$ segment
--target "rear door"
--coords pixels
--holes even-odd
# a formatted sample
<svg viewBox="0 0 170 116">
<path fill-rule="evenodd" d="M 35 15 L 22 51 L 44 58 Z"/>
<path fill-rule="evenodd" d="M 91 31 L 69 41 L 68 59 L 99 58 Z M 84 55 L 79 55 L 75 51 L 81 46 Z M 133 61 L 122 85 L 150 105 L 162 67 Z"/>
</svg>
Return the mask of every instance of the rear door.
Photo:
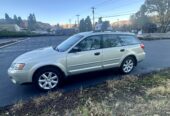
<svg viewBox="0 0 170 116">
<path fill-rule="evenodd" d="M 122 47 L 117 35 L 111 34 L 105 34 L 107 35 L 103 35 L 103 40 L 102 38 L 103 42 L 103 67 L 106 68 L 110 68 L 119 66 L 121 59 L 122 58 L 125 51 Z"/>
</svg>

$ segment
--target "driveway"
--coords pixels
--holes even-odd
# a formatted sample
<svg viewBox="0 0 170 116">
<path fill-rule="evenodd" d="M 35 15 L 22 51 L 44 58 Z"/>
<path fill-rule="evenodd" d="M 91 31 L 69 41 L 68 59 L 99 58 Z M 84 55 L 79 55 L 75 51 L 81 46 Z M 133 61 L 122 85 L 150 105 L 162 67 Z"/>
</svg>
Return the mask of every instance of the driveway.
<svg viewBox="0 0 170 116">
<path fill-rule="evenodd" d="M 7 70 L 12 62 L 17 56 L 22 54 L 28 51 L 34 50 L 35 49 L 53 45 L 54 46 L 58 45 L 60 43 L 67 38 L 62 36 L 60 36 L 56 37 L 52 36 L 50 37 L 34 37 L 13 45 L 11 46 L 0 49 L 0 107 L 12 104 L 20 100 L 27 100 L 33 97 L 38 96 L 45 93 L 42 93 L 33 88 L 31 85 L 27 86 L 15 85 L 9 79 L 7 74 Z M 159 40 L 155 41 L 142 41 L 145 45 L 145 50 L 147 54 L 146 57 L 145 61 L 139 64 L 137 68 L 133 71 L 133 74 L 140 74 L 145 73 L 164 68 L 170 67 L 170 40 Z M 96 72 L 87 74 L 79 75 L 73 77 L 67 80 L 64 85 L 59 89 L 61 89 L 65 91 L 68 91 L 80 88 L 81 87 L 86 87 L 93 86 L 100 83 L 104 82 L 106 80 L 110 79 L 114 79 L 118 77 L 116 71 L 111 70 L 107 70 L 107 71 Z"/>
</svg>

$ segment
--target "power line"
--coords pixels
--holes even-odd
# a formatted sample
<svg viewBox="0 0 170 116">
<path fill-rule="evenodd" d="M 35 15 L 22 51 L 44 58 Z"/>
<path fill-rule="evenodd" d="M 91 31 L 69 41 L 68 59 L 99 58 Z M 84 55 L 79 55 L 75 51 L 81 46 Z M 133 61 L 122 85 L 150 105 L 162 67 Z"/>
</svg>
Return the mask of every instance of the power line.
<svg viewBox="0 0 170 116">
<path fill-rule="evenodd" d="M 121 14 L 119 13 L 119 15 L 111 15 L 111 16 L 102 16 L 103 15 L 99 16 L 98 18 L 102 17 L 102 18 L 112 18 L 112 17 L 119 17 L 119 16 L 131 15 L 135 13 L 128 13 L 127 12 L 125 14 Z M 124 5 L 113 9 L 113 10 L 118 9 L 130 4 L 129 3 Z M 131 4 L 130 5 L 136 4 L 139 0 L 137 0 L 138 1 Z M 98 13 L 97 13 L 98 14 Z M 96 17 L 97 18 L 97 17 Z"/>
<path fill-rule="evenodd" d="M 102 7 L 102 9 L 106 7 L 108 7 L 108 5 L 111 6 L 109 5 L 114 5 L 110 3 L 111 4 L 108 4 L 104 6 L 96 7 L 99 9 L 101 9 Z M 111 0 L 108 2 L 114 1 L 114 4 L 116 4 L 120 2 L 122 0 L 117 0 L 113 1 L 115 0 Z M 126 1 L 128 0 L 123 0 Z"/>
<path fill-rule="evenodd" d="M 112 0 L 107 0 L 100 2 L 91 6 L 96 7 L 97 7 L 102 5 L 106 3 L 107 2 L 114 1 Z M 88 10 L 87 8 L 86 10 L 80 11 L 83 12 L 84 12 Z M 80 14 L 80 13 L 79 12 L 79 14 Z"/>
<path fill-rule="evenodd" d="M 94 5 L 91 5 L 96 8 L 96 5 L 98 7 L 108 2 L 112 1 L 114 0 L 105 0 L 101 2 Z M 88 11 L 86 10 L 82 11 L 83 13 L 78 12 L 80 13 L 78 14 L 83 14 L 85 11 Z M 93 19 L 95 22 L 95 18 L 94 20 L 95 16 Z"/>
<path fill-rule="evenodd" d="M 135 14 L 133 13 L 129 13 L 127 14 L 116 15 L 104 16 L 100 16 L 103 18 L 109 18 L 122 16 Z M 97 17 L 95 18 L 99 18 L 101 17 Z"/>
<path fill-rule="evenodd" d="M 104 1 L 94 5 L 93 6 L 97 7 L 101 6 L 106 3 L 114 0 L 106 0 Z"/>
<path fill-rule="evenodd" d="M 142 0 L 135 0 L 137 1 L 130 4 L 129 2 L 126 4 L 116 7 L 114 7 L 114 8 L 109 10 L 109 11 L 113 11 L 114 9 L 114 11 L 124 7 L 126 6 L 130 6 L 135 4 L 139 2 L 140 1 Z"/>
<path fill-rule="evenodd" d="M 117 14 L 120 15 L 128 14 L 126 15 L 130 14 L 134 14 L 136 12 L 133 10 L 125 12 L 119 12 L 115 14 L 111 15 L 112 16 L 117 16 Z M 98 16 L 98 17 L 102 17 L 100 16 L 106 17 L 102 14 L 98 14 L 97 12 Z"/>
<path fill-rule="evenodd" d="M 106 3 L 107 2 L 114 1 L 112 0 L 105 0 L 105 1 L 98 3 L 94 5 L 91 5 L 95 7 L 97 6 L 97 7 L 102 5 Z M 87 10 L 88 9 L 84 10 L 78 13 L 81 14 L 82 14 L 87 11 Z"/>
<path fill-rule="evenodd" d="M 91 8 L 92 9 L 92 14 L 93 14 L 93 26 L 95 22 L 95 16 L 94 16 L 96 14 L 95 9 L 96 7 L 98 8 L 99 7 L 108 2 L 113 1 L 113 0 L 106 0 L 96 4 L 97 4 L 93 5 L 93 7 Z M 104 16 L 103 18 L 109 18 L 109 17 L 118 17 L 118 16 L 123 16 L 123 15 Z M 129 5 L 129 3 L 122 6 L 116 8 L 116 9 L 122 8 L 122 7 Z M 79 26 L 79 16 L 81 16 L 79 15 L 79 16 L 76 15 L 77 16 L 77 20 L 78 20 L 77 22 L 78 22 L 78 26 Z M 79 12 L 79 14 L 83 14 L 85 12 L 85 10 L 83 11 L 83 13 L 81 13 Z M 130 5 L 134 4 L 134 2 L 131 4 Z M 129 15 L 129 14 L 126 14 L 126 15 Z M 115 2 L 117 2 L 117 0 Z M 113 10 L 115 10 L 115 8 Z M 139 0 L 136 0 L 139 1 Z M 136 2 L 135 3 L 136 4 Z M 97 13 L 97 14 L 99 14 Z M 94 8 L 94 9 L 93 8 Z M 87 10 L 86 11 L 87 11 Z"/>
</svg>

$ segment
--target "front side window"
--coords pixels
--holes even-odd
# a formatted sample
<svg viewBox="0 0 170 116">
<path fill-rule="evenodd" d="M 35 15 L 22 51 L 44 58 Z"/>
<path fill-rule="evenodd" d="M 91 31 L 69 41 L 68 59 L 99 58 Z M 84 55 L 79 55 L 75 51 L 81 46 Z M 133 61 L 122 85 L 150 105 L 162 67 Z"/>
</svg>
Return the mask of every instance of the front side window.
<svg viewBox="0 0 170 116">
<path fill-rule="evenodd" d="M 125 35 L 121 35 L 119 36 L 121 44 L 121 45 L 125 46 L 130 45 L 140 44 L 140 41 L 136 38 L 134 37 L 136 36 Z"/>
<path fill-rule="evenodd" d="M 103 48 L 109 48 L 116 47 L 120 47 L 121 45 L 119 40 L 118 39 L 117 35 L 103 35 Z"/>
<path fill-rule="evenodd" d="M 80 49 L 80 51 L 86 51 L 100 49 L 101 47 L 101 36 L 90 36 L 92 37 L 88 37 L 80 42 L 76 47 Z"/>
</svg>

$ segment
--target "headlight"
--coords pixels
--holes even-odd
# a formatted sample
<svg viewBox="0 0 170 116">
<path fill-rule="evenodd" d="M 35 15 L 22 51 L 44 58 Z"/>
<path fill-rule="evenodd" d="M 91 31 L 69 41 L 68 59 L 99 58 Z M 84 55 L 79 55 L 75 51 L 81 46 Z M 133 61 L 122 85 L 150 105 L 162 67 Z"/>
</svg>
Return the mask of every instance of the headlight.
<svg viewBox="0 0 170 116">
<path fill-rule="evenodd" d="M 23 63 L 14 63 L 11 67 L 12 69 L 17 70 L 23 70 L 23 69 L 25 66 L 25 64 Z"/>
</svg>

